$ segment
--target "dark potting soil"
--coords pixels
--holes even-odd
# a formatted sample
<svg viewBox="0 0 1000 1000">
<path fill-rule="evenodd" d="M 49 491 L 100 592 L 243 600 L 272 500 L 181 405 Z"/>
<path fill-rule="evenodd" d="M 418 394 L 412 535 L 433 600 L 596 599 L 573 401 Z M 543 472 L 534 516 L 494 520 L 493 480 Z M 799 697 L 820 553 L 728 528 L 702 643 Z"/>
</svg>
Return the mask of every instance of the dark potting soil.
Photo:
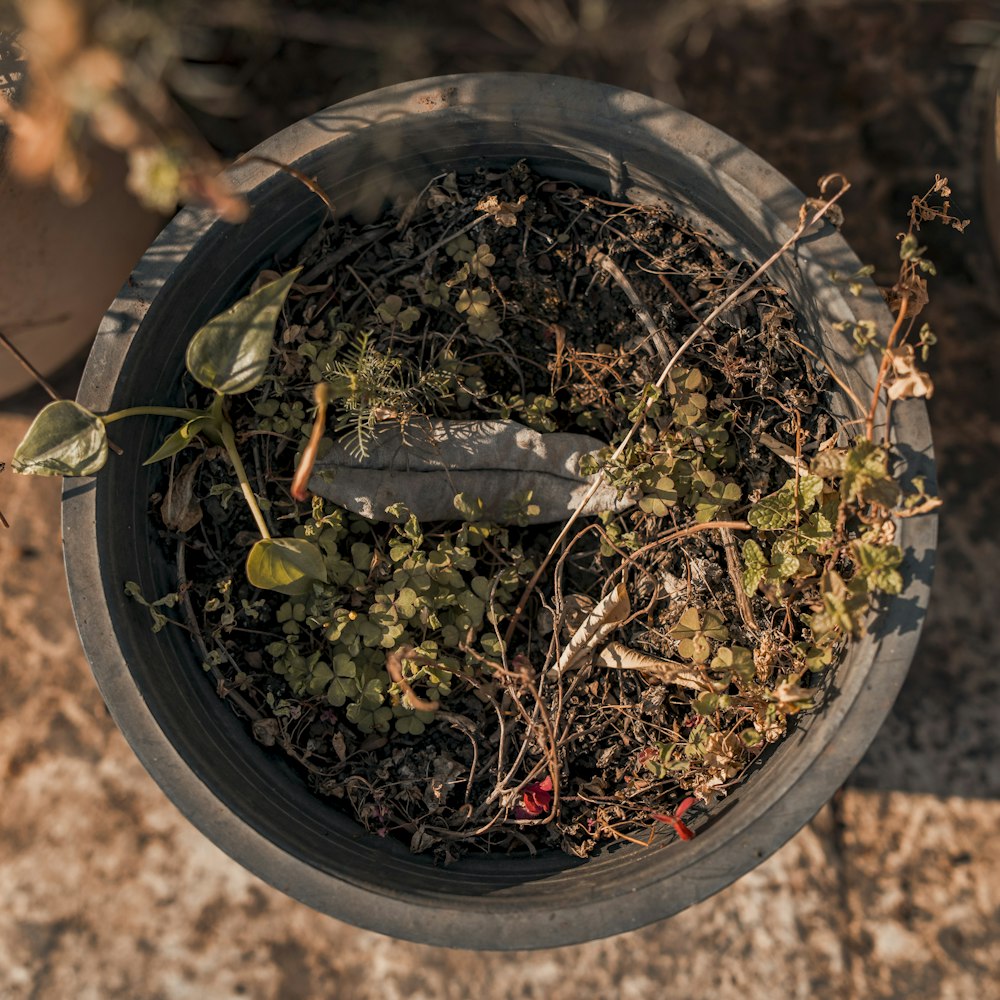
<svg viewBox="0 0 1000 1000">
<path fill-rule="evenodd" d="M 783 290 L 760 278 L 705 329 L 699 324 L 753 272 L 666 208 L 616 202 L 518 166 L 440 178 L 369 226 L 343 219 L 325 224 L 279 272 L 302 266 L 279 323 L 269 376 L 257 390 L 231 401 L 237 442 L 274 534 L 310 537 L 324 552 L 330 581 L 302 597 L 251 589 L 242 569 L 255 530 L 221 448 L 182 452 L 158 516 L 185 539 L 179 549 L 181 605 L 200 636 L 206 669 L 261 744 L 298 761 L 312 787 L 379 836 L 393 836 L 446 861 L 471 850 L 511 852 L 556 847 L 582 858 L 610 842 L 691 835 L 686 823 L 738 784 L 766 747 L 782 738 L 794 714 L 817 706 L 821 672 L 836 659 L 837 643 L 816 644 L 806 619 L 819 605 L 819 576 L 833 552 L 838 490 L 802 469 L 841 432 L 824 399 L 827 375 L 815 366 Z M 472 490 L 457 499 L 452 520 L 423 523 L 396 509 L 398 523 L 368 521 L 319 497 L 297 504 L 288 492 L 296 461 L 311 430 L 313 385 L 328 381 L 334 397 L 327 434 L 358 454 L 372 450 L 388 427 L 419 436 L 421 420 L 513 421 L 539 432 L 589 435 L 596 447 L 583 472 L 603 471 L 630 506 L 578 519 L 556 545 L 564 521 L 536 523 L 531 493 L 513 496 L 503 518 L 482 519 Z M 790 482 L 792 516 L 771 530 L 746 521 L 752 506 Z M 701 330 L 658 391 L 651 388 L 681 343 Z M 639 419 L 642 427 L 620 454 L 615 449 Z"/>
</svg>

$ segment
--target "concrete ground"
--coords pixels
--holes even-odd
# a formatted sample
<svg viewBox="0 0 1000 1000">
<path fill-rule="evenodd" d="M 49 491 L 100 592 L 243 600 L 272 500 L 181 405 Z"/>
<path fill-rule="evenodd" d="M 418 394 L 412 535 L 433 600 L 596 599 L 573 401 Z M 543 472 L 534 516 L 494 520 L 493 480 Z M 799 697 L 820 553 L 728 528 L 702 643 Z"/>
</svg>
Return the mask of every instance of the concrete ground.
<svg viewBox="0 0 1000 1000">
<path fill-rule="evenodd" d="M 940 338 L 933 365 L 937 391 L 930 404 L 945 504 L 934 597 L 918 655 L 896 707 L 860 766 L 829 806 L 772 858 L 723 892 L 669 920 L 607 941 L 538 953 L 476 954 L 399 943 L 318 915 L 250 876 L 189 826 L 146 774 L 113 725 L 97 693 L 72 625 L 59 550 L 58 482 L 12 476 L 8 461 L 38 399 L 0 403 L 0 507 L 11 526 L 0 534 L 0 993 L 3 1000 L 236 1000 L 565 997 L 866 998 L 970 1000 L 1000 995 L 1000 710 L 998 604 L 1000 596 L 1000 432 L 996 273 L 975 226 L 963 242 L 943 238 L 935 254 L 945 273 L 932 288 L 931 320 Z M 859 190 L 844 234 L 885 276 L 891 265 L 902 190 L 914 191 L 936 171 L 958 171 L 961 214 L 977 215 L 975 179 L 964 167 L 959 127 L 949 124 L 949 90 L 911 97 L 908 117 L 872 115 L 853 129 L 852 64 L 823 43 L 825 27 L 805 16 L 791 22 L 752 21 L 758 38 L 802 34 L 798 58 L 825 51 L 840 88 L 829 86 L 837 111 L 803 85 L 775 84 L 773 62 L 752 45 L 743 48 L 744 87 L 721 86 L 733 29 L 718 29 L 702 55 L 682 58 L 687 106 L 750 144 L 805 187 L 826 168 L 848 169 Z M 852 44 L 866 32 L 886 50 L 870 60 L 866 84 L 874 94 L 894 93 L 906 59 L 893 60 L 892 38 L 866 16 L 837 28 Z M 914 4 L 928 20 L 913 29 L 926 47 L 943 34 L 939 4 Z M 371 81 L 359 75 L 341 86 L 358 91 Z M 613 71 L 599 67 L 594 74 L 619 83 Z"/>
</svg>

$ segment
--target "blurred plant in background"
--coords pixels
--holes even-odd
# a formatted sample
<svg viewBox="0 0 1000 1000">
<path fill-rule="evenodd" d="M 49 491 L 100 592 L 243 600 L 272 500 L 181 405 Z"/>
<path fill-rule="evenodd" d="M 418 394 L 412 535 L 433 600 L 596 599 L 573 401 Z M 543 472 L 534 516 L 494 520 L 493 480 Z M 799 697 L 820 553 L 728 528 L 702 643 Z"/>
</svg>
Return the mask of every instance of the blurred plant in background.
<svg viewBox="0 0 1000 1000">
<path fill-rule="evenodd" d="M 178 26 L 191 5 L 185 2 L 133 3 L 115 0 L 14 0 L 0 4 L 0 40 L 19 49 L 27 66 L 26 80 L 15 95 L 0 100 L 0 118 L 10 130 L 7 164 L 13 175 L 30 184 L 51 184 L 68 203 L 78 203 L 89 197 L 93 169 L 88 150 L 94 140 L 125 155 L 129 166 L 127 185 L 146 207 L 169 214 L 180 201 L 207 205 L 230 222 L 245 218 L 246 207 L 219 176 L 223 163 L 192 125 L 164 81 L 180 58 Z"/>
</svg>

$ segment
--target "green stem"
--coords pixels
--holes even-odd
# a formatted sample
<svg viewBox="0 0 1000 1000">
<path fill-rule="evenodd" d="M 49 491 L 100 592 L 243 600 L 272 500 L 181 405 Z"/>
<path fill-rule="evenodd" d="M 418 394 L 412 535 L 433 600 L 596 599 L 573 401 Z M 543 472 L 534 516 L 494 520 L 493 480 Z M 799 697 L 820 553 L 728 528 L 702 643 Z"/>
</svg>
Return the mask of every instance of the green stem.
<svg viewBox="0 0 1000 1000">
<path fill-rule="evenodd" d="M 232 462 L 244 496 L 251 510 L 262 538 L 269 540 L 271 537 L 256 498 L 250 486 L 246 471 L 236 447 L 235 437 L 232 426 L 228 420 L 222 419 L 220 429 L 222 440 Z"/>
<path fill-rule="evenodd" d="M 159 416 L 171 416 L 186 420 L 206 415 L 204 411 L 184 408 L 153 406 L 138 406 L 99 416 L 106 425 L 127 417 L 144 415 Z"/>
</svg>

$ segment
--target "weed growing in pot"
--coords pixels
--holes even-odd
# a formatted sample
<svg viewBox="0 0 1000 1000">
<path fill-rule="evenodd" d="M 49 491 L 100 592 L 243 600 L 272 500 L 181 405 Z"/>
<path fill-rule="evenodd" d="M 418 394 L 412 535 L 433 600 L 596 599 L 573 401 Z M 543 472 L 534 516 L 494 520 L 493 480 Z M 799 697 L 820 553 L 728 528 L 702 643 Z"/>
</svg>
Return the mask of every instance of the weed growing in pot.
<svg viewBox="0 0 1000 1000">
<path fill-rule="evenodd" d="M 326 582 L 326 572 L 318 547 L 303 538 L 273 538 L 252 488 L 238 450 L 227 406 L 229 398 L 253 390 L 264 377 L 273 341 L 273 331 L 286 295 L 298 272 L 294 271 L 263 286 L 205 324 L 191 339 L 186 352 L 186 369 L 196 382 L 215 393 L 204 409 L 157 406 L 138 406 L 99 416 L 73 401 L 59 400 L 47 405 L 36 418 L 15 453 L 12 467 L 22 474 L 69 476 L 93 475 L 105 466 L 109 449 L 107 426 L 123 418 L 142 416 L 165 416 L 184 420 L 181 427 L 169 435 L 144 464 L 158 462 L 174 456 L 202 437 L 225 451 L 261 537 L 251 549 L 246 562 L 247 579 L 254 585 L 287 594 L 304 594 L 314 581 Z M 151 610 L 161 602 L 151 602 Z"/>
<path fill-rule="evenodd" d="M 203 645 L 203 662 L 262 742 L 296 758 L 319 793 L 334 797 L 364 824 L 449 858 L 468 848 L 498 850 L 555 845 L 582 857 L 609 839 L 648 841 L 650 832 L 693 833 L 679 816 L 726 793 L 796 714 L 822 704 L 822 673 L 906 579 L 895 520 L 934 508 L 935 499 L 900 485 L 877 403 L 928 393 L 915 356 L 933 337 L 914 328 L 928 261 L 911 239 L 901 241 L 901 277 L 889 298 L 898 318 L 886 341 L 848 331 L 860 350 L 880 351 L 875 400 L 861 400 L 813 362 L 782 291 L 758 281 L 764 269 L 739 264 L 664 209 L 614 203 L 518 166 L 508 171 L 437 179 L 399 214 L 364 230 L 342 221 L 322 229 L 278 282 L 270 275 L 228 315 L 252 315 L 255 295 L 275 309 L 251 336 L 239 322 L 211 321 L 218 340 L 198 332 L 187 364 L 198 385 L 188 410 L 139 409 L 185 420 L 153 457 L 175 462 L 159 513 L 169 531 L 179 533 L 177 605 Z M 93 471 L 89 461 L 107 457 L 105 425 L 138 410 L 99 416 L 76 410 L 70 432 L 33 427 L 17 457 L 22 471 Z M 949 217 L 942 182 L 915 204 L 909 236 L 935 211 Z M 836 208 L 837 194 L 807 206 L 796 236 Z M 858 411 L 854 424 L 836 419 L 826 402 L 831 391 L 845 395 Z M 137 595 L 161 618 L 173 601 Z M 247 498 L 246 514 L 228 503 L 237 488 Z"/>
</svg>

